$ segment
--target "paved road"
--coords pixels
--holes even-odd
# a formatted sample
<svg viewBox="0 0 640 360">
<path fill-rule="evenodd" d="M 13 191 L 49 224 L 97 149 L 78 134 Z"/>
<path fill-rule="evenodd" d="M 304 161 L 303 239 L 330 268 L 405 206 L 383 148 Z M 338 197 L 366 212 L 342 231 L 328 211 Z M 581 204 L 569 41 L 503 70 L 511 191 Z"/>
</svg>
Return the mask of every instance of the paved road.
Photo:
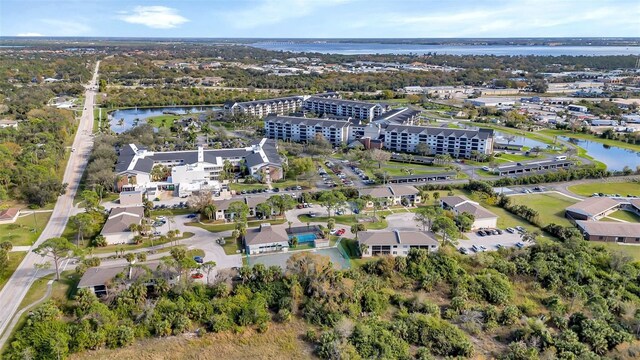
<svg viewBox="0 0 640 360">
<path fill-rule="evenodd" d="M 34 248 L 48 238 L 61 236 L 69 217 L 73 205 L 73 201 L 93 145 L 93 141 L 91 136 L 93 125 L 93 107 L 96 94 L 93 88 L 97 86 L 97 77 L 99 65 L 98 61 L 90 84 L 86 88 L 84 109 L 72 147 L 77 149 L 71 153 L 64 173 L 63 182 L 68 184 L 67 192 L 58 198 L 49 222 L 34 245 Z M 32 252 L 28 252 L 26 256 L 0 292 L 0 335 L 4 332 L 16 312 L 26 293 L 35 279 L 46 274 L 51 271 L 37 271 L 36 265 L 49 261 Z M 5 338 L 1 338 L 0 343 L 0 349 L 4 344 Z"/>
</svg>

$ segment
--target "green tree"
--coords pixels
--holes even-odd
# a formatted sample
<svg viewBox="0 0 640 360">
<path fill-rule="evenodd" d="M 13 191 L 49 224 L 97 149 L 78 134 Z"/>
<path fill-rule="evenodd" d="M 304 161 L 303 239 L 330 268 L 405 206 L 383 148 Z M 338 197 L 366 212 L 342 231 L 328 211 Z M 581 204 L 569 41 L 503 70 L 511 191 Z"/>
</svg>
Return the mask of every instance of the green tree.
<svg viewBox="0 0 640 360">
<path fill-rule="evenodd" d="M 70 217 L 69 220 L 71 224 L 76 231 L 77 235 L 75 240 L 77 241 L 76 246 L 79 246 L 81 240 L 84 244 L 84 236 L 93 224 L 94 219 L 90 214 L 86 213 L 81 213 Z"/>
<path fill-rule="evenodd" d="M 455 245 L 457 242 L 457 238 L 459 234 L 457 226 L 451 218 L 444 216 L 440 216 L 434 220 L 430 228 L 435 232 L 440 234 L 442 238 L 443 244 L 448 244 Z"/>
<path fill-rule="evenodd" d="M 246 222 L 247 218 L 249 214 L 250 210 L 247 204 L 242 201 L 234 201 L 229 204 L 227 211 L 228 215 L 230 213 L 235 222 L 236 221 L 242 222 Z"/>
<path fill-rule="evenodd" d="M 97 208 L 99 204 L 100 200 L 100 198 L 96 192 L 92 190 L 85 190 L 81 193 L 81 197 L 84 203 L 85 209 L 88 212 L 93 210 Z"/>
<path fill-rule="evenodd" d="M 75 248 L 66 238 L 58 237 L 54 237 L 46 240 L 41 244 L 33 250 L 33 252 L 43 257 L 49 257 L 53 260 L 56 273 L 56 278 L 59 282 L 60 278 L 60 272 L 59 270 L 60 262 L 64 260 L 69 258 L 72 254 Z"/>
<path fill-rule="evenodd" d="M 357 224 L 352 225 L 350 229 L 355 236 L 356 241 L 358 238 L 358 233 L 361 231 L 366 231 L 366 229 L 365 224 L 361 223 L 357 223 Z"/>
<path fill-rule="evenodd" d="M 267 202 L 265 202 L 257 205 L 256 206 L 256 213 L 258 213 L 262 214 L 265 219 L 270 218 L 272 213 L 272 209 L 271 205 Z"/>
</svg>

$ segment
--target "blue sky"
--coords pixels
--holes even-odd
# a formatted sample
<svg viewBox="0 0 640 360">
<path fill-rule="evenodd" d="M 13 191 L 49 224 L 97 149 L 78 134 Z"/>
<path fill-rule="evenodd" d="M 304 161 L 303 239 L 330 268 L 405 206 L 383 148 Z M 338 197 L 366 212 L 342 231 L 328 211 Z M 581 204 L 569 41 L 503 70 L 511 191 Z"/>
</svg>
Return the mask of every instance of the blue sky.
<svg viewBox="0 0 640 360">
<path fill-rule="evenodd" d="M 177 0 L 173 1 L 131 0 L 0 0 L 0 36 L 108 36 L 131 37 L 327 37 L 345 38 L 356 37 L 566 37 L 640 37 L 640 0 L 431 0 Z"/>
</svg>

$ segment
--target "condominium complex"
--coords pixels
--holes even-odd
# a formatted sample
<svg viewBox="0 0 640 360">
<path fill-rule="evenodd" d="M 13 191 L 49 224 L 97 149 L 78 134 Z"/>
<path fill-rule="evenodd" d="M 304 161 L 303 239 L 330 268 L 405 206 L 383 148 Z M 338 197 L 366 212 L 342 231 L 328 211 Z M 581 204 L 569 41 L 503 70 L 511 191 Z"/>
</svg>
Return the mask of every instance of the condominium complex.
<svg viewBox="0 0 640 360">
<path fill-rule="evenodd" d="M 349 128 L 349 121 L 287 116 L 269 116 L 264 120 L 265 126 L 265 136 L 271 139 L 277 139 L 298 142 L 308 142 L 313 140 L 317 134 L 321 134 L 328 141 L 334 146 L 339 146 L 348 142 Z"/>
<path fill-rule="evenodd" d="M 224 109 L 231 114 L 245 114 L 262 118 L 270 114 L 286 115 L 298 111 L 302 108 L 303 100 L 303 96 L 294 96 L 288 97 L 254 101 L 226 103 Z"/>
<path fill-rule="evenodd" d="M 388 125 L 384 132 L 384 148 L 392 151 L 418 153 L 418 144 L 427 144 L 429 155 L 448 154 L 456 158 L 461 157 L 471 157 L 475 151 L 479 154 L 491 154 L 493 147 L 493 130 L 489 129 L 469 130 L 441 128 L 437 127 L 403 126 L 405 125 Z"/>
<path fill-rule="evenodd" d="M 118 178 L 117 188 L 121 191 L 131 191 L 136 190 L 152 192 L 156 190 L 177 190 L 179 194 L 187 194 L 192 190 L 198 190 L 218 181 L 224 168 L 225 162 L 229 162 L 237 171 L 244 164 L 249 174 L 261 180 L 278 180 L 283 177 L 282 166 L 282 161 L 277 151 L 276 141 L 265 138 L 245 148 L 209 150 L 200 147 L 196 150 L 188 151 L 153 152 L 139 147 L 134 144 L 127 145 L 121 149 L 116 166 L 116 174 Z M 158 165 L 167 167 L 170 175 L 159 178 L 152 176 L 152 169 Z"/>
<path fill-rule="evenodd" d="M 384 113 L 386 109 L 382 105 L 373 103 L 357 101 L 336 99 L 317 96 L 312 96 L 304 100 L 303 104 L 303 108 L 308 111 L 311 111 L 319 115 L 333 115 L 343 117 L 349 117 L 361 120 L 372 120 Z"/>
</svg>

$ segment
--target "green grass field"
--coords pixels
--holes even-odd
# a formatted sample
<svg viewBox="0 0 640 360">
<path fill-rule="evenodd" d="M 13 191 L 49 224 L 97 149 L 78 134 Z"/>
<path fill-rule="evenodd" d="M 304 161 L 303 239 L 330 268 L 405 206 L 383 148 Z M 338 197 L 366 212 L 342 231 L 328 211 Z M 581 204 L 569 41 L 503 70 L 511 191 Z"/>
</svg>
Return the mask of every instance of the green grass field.
<svg viewBox="0 0 640 360">
<path fill-rule="evenodd" d="M 267 187 L 266 185 L 260 184 L 252 184 L 234 183 L 230 183 L 229 186 L 230 190 L 234 190 L 237 192 L 243 191 L 243 190 L 247 191 L 258 190 L 266 189 Z"/>
<path fill-rule="evenodd" d="M 23 259 L 27 253 L 25 252 L 10 252 L 8 255 L 8 263 L 6 267 L 0 269 L 0 291 Z"/>
<path fill-rule="evenodd" d="M 539 156 L 530 156 L 514 154 L 500 154 L 502 155 L 496 157 L 496 160 L 503 160 L 507 162 L 517 162 L 524 161 L 535 160 L 539 158 Z"/>
<path fill-rule="evenodd" d="M 621 254 L 632 257 L 635 261 L 640 261 L 640 246 L 636 245 L 620 245 L 616 243 L 590 241 L 589 244 L 594 247 L 602 246 L 608 250 Z"/>
<path fill-rule="evenodd" d="M 564 212 L 565 208 L 578 202 L 577 201 L 562 195 L 554 193 L 546 193 L 544 194 L 532 194 L 512 196 L 510 198 L 513 204 L 525 205 L 539 212 L 540 219 L 544 225 L 552 223 L 565 226 L 573 226 L 564 216 Z"/>
<path fill-rule="evenodd" d="M 640 223 L 640 216 L 636 215 L 636 214 L 629 211 L 622 210 L 618 210 L 608 215 L 608 217 L 610 217 L 621 220 L 634 223 Z"/>
<path fill-rule="evenodd" d="M 32 245 L 37 239 L 48 222 L 52 212 L 41 212 L 34 215 L 29 215 L 18 218 L 14 224 L 4 224 L 0 225 L 0 242 L 9 241 L 15 246 L 21 246 Z M 35 228 L 35 232 L 31 231 Z"/>
<path fill-rule="evenodd" d="M 182 117 L 181 116 L 171 115 L 161 115 L 157 116 L 151 117 L 145 119 L 146 123 L 158 128 L 163 127 L 169 128 L 173 125 L 174 121 L 178 120 Z"/>
<path fill-rule="evenodd" d="M 640 182 L 621 182 L 619 183 L 611 182 L 609 183 L 592 183 L 575 185 L 568 188 L 568 190 L 578 195 L 589 196 L 595 193 L 615 194 L 640 196 Z"/>
</svg>

